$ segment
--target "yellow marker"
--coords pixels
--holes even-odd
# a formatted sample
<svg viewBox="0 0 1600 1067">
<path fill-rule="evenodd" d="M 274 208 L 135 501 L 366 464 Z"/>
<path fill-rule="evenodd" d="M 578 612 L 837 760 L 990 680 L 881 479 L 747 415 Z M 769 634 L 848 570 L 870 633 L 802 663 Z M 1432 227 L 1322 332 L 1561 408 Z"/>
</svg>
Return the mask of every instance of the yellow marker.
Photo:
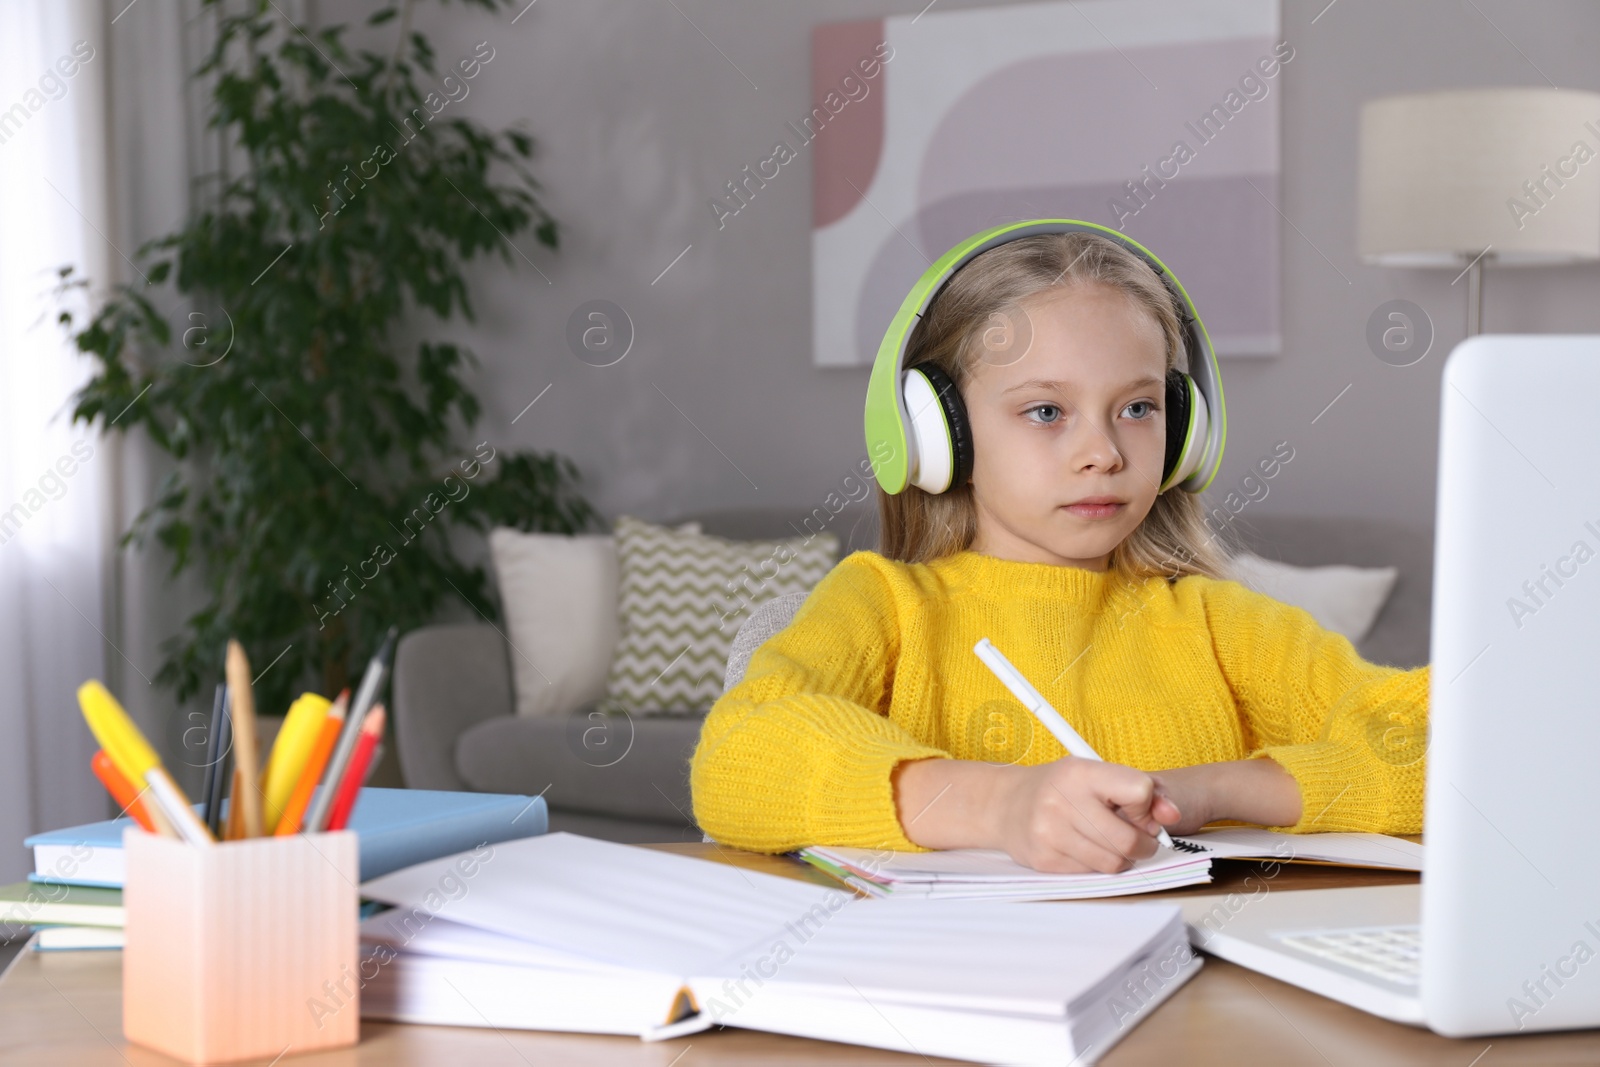
<svg viewBox="0 0 1600 1067">
<path fill-rule="evenodd" d="M 85 719 L 100 746 L 130 783 L 144 783 L 148 770 L 160 766 L 159 758 L 120 704 L 98 680 L 91 680 L 79 687 L 78 696 Z"/>
<path fill-rule="evenodd" d="M 161 766 L 159 758 L 122 707 L 98 680 L 91 680 L 80 686 L 78 693 L 81 708 L 92 733 L 118 770 L 135 786 L 141 783 L 149 787 L 140 795 L 151 799 L 153 808 L 165 818 L 151 818 L 163 832 L 173 834 L 193 844 L 212 844 L 213 838 L 194 813 L 186 796 Z"/>
<path fill-rule="evenodd" d="M 273 834 L 320 732 L 331 702 L 318 694 L 307 692 L 294 701 L 273 744 L 266 768 L 263 789 L 263 820 L 265 834 Z"/>
</svg>

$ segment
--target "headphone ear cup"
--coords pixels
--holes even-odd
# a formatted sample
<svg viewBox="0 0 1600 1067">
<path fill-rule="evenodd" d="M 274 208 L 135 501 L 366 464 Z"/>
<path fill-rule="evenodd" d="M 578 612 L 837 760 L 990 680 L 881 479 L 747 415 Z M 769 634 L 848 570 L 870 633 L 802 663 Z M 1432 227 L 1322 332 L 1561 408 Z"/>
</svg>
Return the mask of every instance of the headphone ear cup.
<svg viewBox="0 0 1600 1067">
<path fill-rule="evenodd" d="M 1167 488 L 1191 431 L 1193 415 L 1190 399 L 1191 381 L 1189 375 L 1178 369 L 1174 369 L 1167 374 L 1165 391 L 1166 401 L 1166 437 L 1161 487 L 1163 491 Z"/>
<path fill-rule="evenodd" d="M 940 402 L 951 445 L 953 470 L 949 488 L 954 489 L 965 485 L 972 472 L 974 451 L 968 415 L 958 388 L 946 372 L 933 363 L 921 363 L 912 368 L 922 373 L 932 386 Z"/>
</svg>

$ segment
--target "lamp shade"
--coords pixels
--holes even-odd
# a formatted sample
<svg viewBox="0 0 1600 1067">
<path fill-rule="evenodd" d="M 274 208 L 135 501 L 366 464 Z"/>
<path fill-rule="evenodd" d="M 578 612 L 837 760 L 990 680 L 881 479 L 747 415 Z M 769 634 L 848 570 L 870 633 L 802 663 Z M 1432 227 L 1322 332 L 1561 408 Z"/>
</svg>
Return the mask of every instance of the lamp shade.
<svg viewBox="0 0 1600 1067">
<path fill-rule="evenodd" d="M 1459 266 L 1490 248 L 1497 265 L 1561 264 L 1600 258 L 1600 93 L 1531 87 L 1441 91 L 1390 97 L 1366 101 L 1360 114 L 1358 251 L 1368 263 L 1404 267 Z"/>
</svg>

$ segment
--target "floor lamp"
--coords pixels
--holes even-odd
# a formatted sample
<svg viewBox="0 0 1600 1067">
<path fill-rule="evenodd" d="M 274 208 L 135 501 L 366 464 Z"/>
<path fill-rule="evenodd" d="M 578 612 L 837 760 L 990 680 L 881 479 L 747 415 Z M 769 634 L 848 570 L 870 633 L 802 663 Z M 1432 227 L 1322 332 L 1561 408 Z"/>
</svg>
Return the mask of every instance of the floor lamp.
<svg viewBox="0 0 1600 1067">
<path fill-rule="evenodd" d="M 1467 336 L 1481 333 L 1482 269 L 1489 261 L 1504 266 L 1558 265 L 1600 259 L 1600 93 L 1532 87 L 1506 87 L 1407 94 L 1370 100 L 1361 107 L 1359 143 L 1358 250 L 1365 263 L 1387 266 L 1451 268 L 1468 277 Z"/>
</svg>

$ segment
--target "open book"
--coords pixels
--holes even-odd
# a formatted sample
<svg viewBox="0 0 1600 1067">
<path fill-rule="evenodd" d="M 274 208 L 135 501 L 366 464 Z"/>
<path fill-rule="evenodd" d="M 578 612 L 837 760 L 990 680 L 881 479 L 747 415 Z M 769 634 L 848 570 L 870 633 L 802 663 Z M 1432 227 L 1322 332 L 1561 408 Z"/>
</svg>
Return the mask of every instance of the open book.
<svg viewBox="0 0 1600 1067">
<path fill-rule="evenodd" d="M 649 1039 L 672 1037 L 720 1024 L 976 1061 L 1027 1064 L 1091 1062 L 1199 969 L 1177 906 L 1161 903 L 1026 909 L 1003 903 L 863 900 L 835 887 L 557 832 L 418 865 L 363 884 L 363 895 L 395 905 L 362 924 L 361 1012 L 368 1017 L 435 1024 L 636 1034 Z"/>
<path fill-rule="evenodd" d="M 1423 846 L 1395 837 L 1367 833 L 1285 834 L 1244 826 L 1201 831 L 1175 840 L 1176 849 L 1163 848 L 1120 873 L 1049 874 L 1026 867 L 999 850 L 973 849 L 915 852 L 820 846 L 801 850 L 800 857 L 848 885 L 874 897 L 963 900 L 1045 901 L 1130 895 L 1211 881 L 1210 866 L 1213 859 L 1258 859 L 1271 862 L 1310 862 L 1421 871 Z"/>
</svg>

